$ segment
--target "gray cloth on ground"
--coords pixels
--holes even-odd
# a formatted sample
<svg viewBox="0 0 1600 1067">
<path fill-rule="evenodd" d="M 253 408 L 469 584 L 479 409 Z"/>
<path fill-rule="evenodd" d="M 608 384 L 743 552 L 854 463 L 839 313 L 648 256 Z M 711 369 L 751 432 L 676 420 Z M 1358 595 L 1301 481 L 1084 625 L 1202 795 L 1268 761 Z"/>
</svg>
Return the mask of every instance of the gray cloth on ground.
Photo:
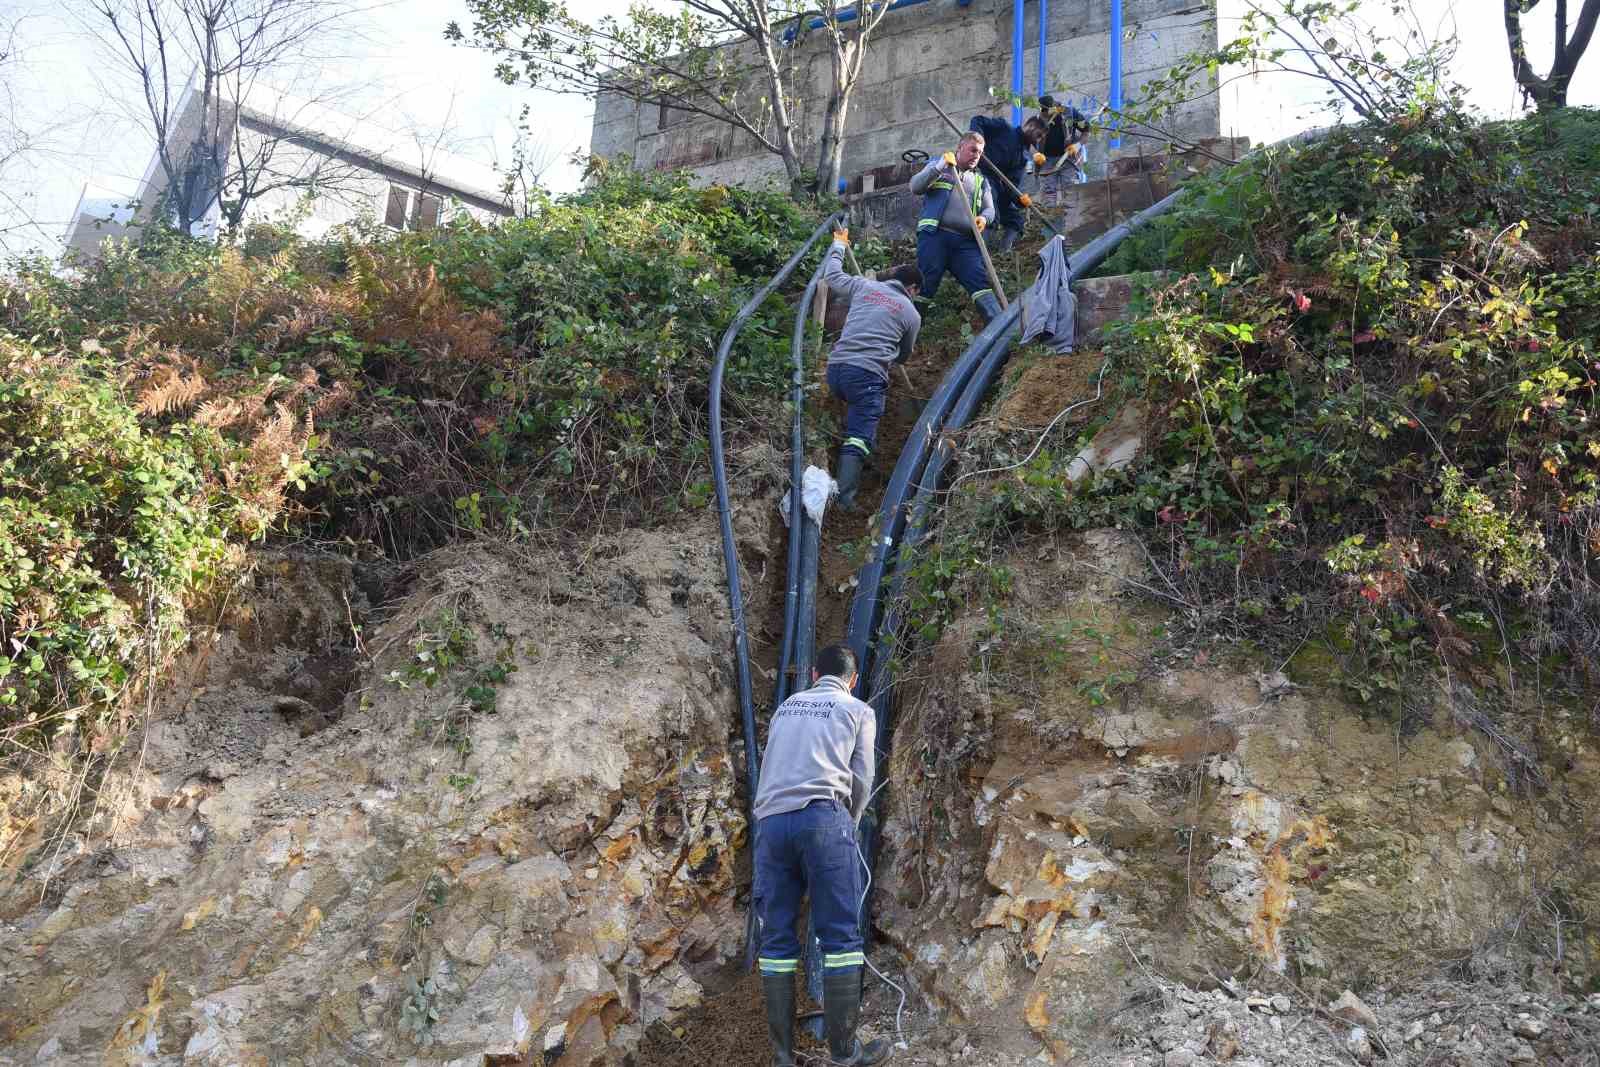
<svg viewBox="0 0 1600 1067">
<path fill-rule="evenodd" d="M 831 292 L 846 295 L 851 303 L 843 328 L 829 355 L 828 365 L 855 365 L 866 369 L 888 381 L 890 364 L 903 362 L 911 355 L 920 327 L 920 316 L 902 283 L 896 281 L 880 282 L 848 274 L 841 267 L 845 246 L 836 240 L 827 252 L 823 277 Z"/>
<path fill-rule="evenodd" d="M 773 714 L 762 759 L 754 809 L 756 819 L 803 808 L 814 800 L 835 800 L 849 805 L 855 819 L 859 821 L 872 794 L 876 719 L 871 706 L 853 696 L 837 676 L 822 676 L 813 687 L 787 698 Z"/>
<path fill-rule="evenodd" d="M 1022 343 L 1040 337 L 1050 350 L 1059 354 L 1072 353 L 1075 341 L 1076 298 L 1068 281 L 1069 264 L 1063 237 L 1057 236 L 1049 241 L 1041 250 L 1042 267 L 1037 280 L 1024 296 Z"/>
</svg>

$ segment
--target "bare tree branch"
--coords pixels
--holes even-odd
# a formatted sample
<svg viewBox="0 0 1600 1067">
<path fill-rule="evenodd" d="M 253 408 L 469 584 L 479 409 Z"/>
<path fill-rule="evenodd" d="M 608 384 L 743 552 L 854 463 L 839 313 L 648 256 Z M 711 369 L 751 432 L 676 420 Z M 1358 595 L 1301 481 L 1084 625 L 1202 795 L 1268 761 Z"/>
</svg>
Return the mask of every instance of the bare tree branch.
<svg viewBox="0 0 1600 1067">
<path fill-rule="evenodd" d="M 266 74 L 291 75 L 295 67 L 315 58 L 315 43 L 346 23 L 357 11 L 356 0 L 83 0 L 90 25 L 106 48 L 138 83 L 155 140 L 157 161 L 165 181 L 159 204 L 146 205 L 187 234 L 215 207 L 230 230 L 241 224 L 251 202 L 275 190 L 299 187 L 316 189 L 324 167 L 299 161 L 288 173 L 273 171 L 274 147 L 258 143 L 246 144 L 244 115 L 252 91 Z"/>
</svg>

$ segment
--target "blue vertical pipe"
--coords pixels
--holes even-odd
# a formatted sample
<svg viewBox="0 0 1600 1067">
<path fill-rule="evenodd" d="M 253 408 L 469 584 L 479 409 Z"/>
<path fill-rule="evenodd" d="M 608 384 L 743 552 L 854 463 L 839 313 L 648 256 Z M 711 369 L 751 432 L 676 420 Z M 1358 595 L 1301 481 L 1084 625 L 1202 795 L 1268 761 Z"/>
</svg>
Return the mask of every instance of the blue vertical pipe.
<svg viewBox="0 0 1600 1067">
<path fill-rule="evenodd" d="M 1012 71 L 1012 124 L 1020 127 L 1022 120 L 1021 99 L 1024 87 L 1023 66 L 1024 38 L 1024 0 L 1013 0 Z"/>
<path fill-rule="evenodd" d="M 1040 0 L 1038 14 L 1039 32 L 1037 85 L 1036 94 L 1041 97 L 1047 93 L 1047 64 L 1049 0 Z"/>
<path fill-rule="evenodd" d="M 1110 0 L 1110 53 L 1109 102 L 1113 129 L 1120 128 L 1120 114 L 1123 104 L 1123 67 L 1122 63 L 1123 33 L 1122 0 Z M 1110 148 L 1118 148 L 1122 145 L 1120 137 L 1114 137 L 1110 142 Z"/>
</svg>

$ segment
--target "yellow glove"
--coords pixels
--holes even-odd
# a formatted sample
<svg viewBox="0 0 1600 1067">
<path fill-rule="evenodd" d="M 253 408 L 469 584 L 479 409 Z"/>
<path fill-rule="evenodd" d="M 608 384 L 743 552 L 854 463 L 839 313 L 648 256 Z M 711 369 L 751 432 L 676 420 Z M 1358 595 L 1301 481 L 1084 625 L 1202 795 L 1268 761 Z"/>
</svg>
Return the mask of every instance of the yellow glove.
<svg viewBox="0 0 1600 1067">
<path fill-rule="evenodd" d="M 1040 152 L 1034 152 L 1033 159 L 1036 168 L 1044 165 L 1046 161 L 1046 156 Z"/>
<path fill-rule="evenodd" d="M 975 217 L 976 230 L 979 234 L 983 233 L 987 224 L 986 220 L 983 216 L 979 215 Z"/>
<path fill-rule="evenodd" d="M 832 233 L 833 241 L 849 244 L 849 232 L 847 227 L 835 229 Z"/>
<path fill-rule="evenodd" d="M 948 166 L 954 168 L 956 165 L 956 154 L 952 151 L 948 151 L 944 153 L 942 158 L 944 163 Z"/>
<path fill-rule="evenodd" d="M 1025 209 L 1031 206 L 1032 203 L 1031 198 L 1028 194 L 1019 194 L 1019 204 Z"/>
</svg>

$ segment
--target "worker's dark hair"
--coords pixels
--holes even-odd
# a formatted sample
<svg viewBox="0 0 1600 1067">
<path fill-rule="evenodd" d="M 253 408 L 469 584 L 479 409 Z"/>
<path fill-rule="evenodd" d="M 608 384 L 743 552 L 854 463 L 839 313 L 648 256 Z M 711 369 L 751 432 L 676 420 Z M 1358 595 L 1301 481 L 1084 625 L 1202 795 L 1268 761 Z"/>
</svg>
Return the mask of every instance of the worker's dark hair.
<svg viewBox="0 0 1600 1067">
<path fill-rule="evenodd" d="M 1037 116 L 1032 116 L 1023 122 L 1021 129 L 1025 138 L 1033 144 L 1037 145 L 1043 142 L 1047 133 L 1047 128 L 1045 122 Z"/>
<path fill-rule="evenodd" d="M 855 655 L 847 645 L 835 644 L 824 648 L 817 654 L 816 669 L 819 676 L 834 676 L 846 682 L 857 673 L 857 663 Z"/>
<path fill-rule="evenodd" d="M 913 287 L 921 288 L 924 283 L 924 275 L 914 262 L 908 262 L 887 269 L 877 274 L 877 280 L 886 282 L 895 280 L 908 288 Z"/>
</svg>

